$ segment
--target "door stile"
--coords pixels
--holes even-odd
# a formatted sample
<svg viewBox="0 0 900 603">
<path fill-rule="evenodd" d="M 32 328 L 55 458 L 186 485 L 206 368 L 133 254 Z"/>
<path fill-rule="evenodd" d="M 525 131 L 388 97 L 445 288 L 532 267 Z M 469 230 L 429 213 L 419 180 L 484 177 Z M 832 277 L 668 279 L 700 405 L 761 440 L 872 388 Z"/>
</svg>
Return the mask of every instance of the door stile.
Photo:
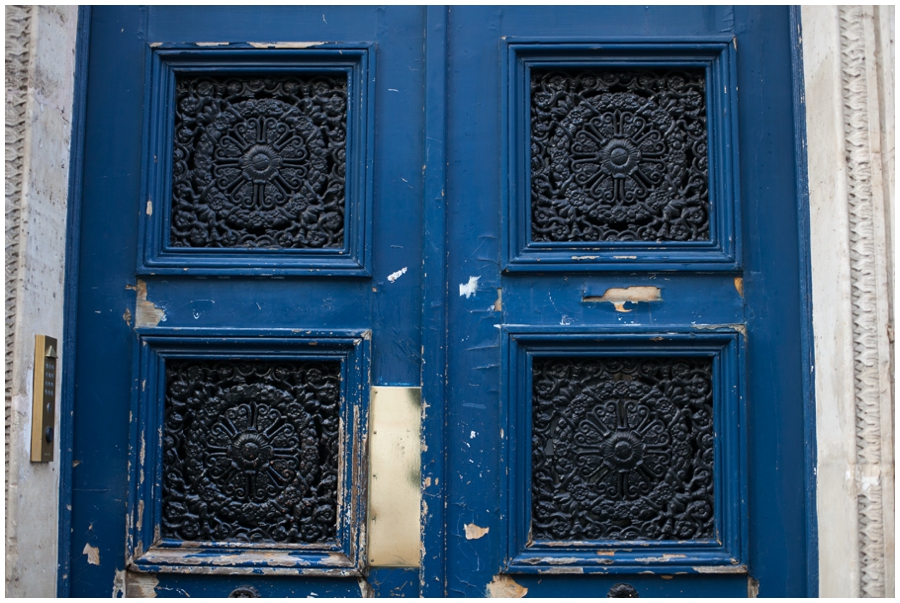
<svg viewBox="0 0 900 603">
<path fill-rule="evenodd" d="M 426 11 L 425 52 L 425 117 L 424 140 L 425 154 L 424 177 L 422 339 L 421 381 L 422 387 L 421 460 L 421 520 L 420 597 L 446 597 L 445 539 L 445 511 L 444 502 L 446 466 L 445 446 L 447 369 L 448 313 L 446 183 L 447 47 L 447 6 L 429 6 Z"/>
</svg>

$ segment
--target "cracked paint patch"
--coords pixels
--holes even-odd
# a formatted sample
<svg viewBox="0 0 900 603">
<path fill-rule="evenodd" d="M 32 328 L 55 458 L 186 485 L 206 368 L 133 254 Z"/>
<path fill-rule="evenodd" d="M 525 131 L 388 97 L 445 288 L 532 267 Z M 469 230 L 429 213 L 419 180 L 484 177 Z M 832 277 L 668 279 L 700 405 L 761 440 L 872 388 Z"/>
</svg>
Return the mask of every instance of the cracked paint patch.
<svg viewBox="0 0 900 603">
<path fill-rule="evenodd" d="M 464 525 L 465 531 L 465 535 L 467 540 L 475 540 L 479 539 L 483 537 L 489 533 L 489 527 L 481 527 L 473 523 L 469 523 Z"/>
<path fill-rule="evenodd" d="M 517 583 L 509 576 L 503 574 L 494 576 L 492 580 L 486 587 L 486 595 L 491 598 L 522 598 L 527 594 L 528 588 L 522 586 Z"/>
<path fill-rule="evenodd" d="M 403 268 L 389 275 L 387 279 L 390 283 L 394 283 L 396 281 L 407 272 L 407 267 L 403 267 Z"/>
<path fill-rule="evenodd" d="M 88 543 L 86 543 L 82 553 L 86 555 L 88 563 L 94 565 L 100 565 L 99 548 L 92 546 Z"/>
<path fill-rule="evenodd" d="M 633 286 L 625 288 L 609 288 L 601 297 L 593 296 L 583 296 L 583 302 L 606 302 L 612 304 L 617 312 L 630 312 L 633 310 L 624 308 L 626 303 L 636 304 L 640 302 L 662 302 L 661 291 L 659 287 L 651 286 Z"/>
<path fill-rule="evenodd" d="M 467 283 L 459 284 L 459 296 L 465 296 L 467 299 L 476 294 L 478 287 L 478 282 L 481 277 L 475 276 L 470 276 Z"/>
</svg>

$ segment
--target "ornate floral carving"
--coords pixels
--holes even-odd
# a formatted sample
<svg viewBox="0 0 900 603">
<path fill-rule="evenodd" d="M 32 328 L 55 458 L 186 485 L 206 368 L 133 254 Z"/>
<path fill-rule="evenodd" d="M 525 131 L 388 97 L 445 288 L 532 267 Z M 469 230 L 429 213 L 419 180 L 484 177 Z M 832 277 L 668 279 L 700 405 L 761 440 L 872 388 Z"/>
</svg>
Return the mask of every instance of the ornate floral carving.
<svg viewBox="0 0 900 603">
<path fill-rule="evenodd" d="M 176 84 L 173 166 L 173 198 L 170 244 L 177 247 L 286 248 L 340 248 L 344 241 L 345 177 L 347 122 L 347 78 L 321 75 L 262 78 L 177 76 Z"/>
<path fill-rule="evenodd" d="M 533 364 L 532 437 L 532 534 L 534 539 L 555 540 L 684 540 L 712 538 L 715 534 L 713 511 L 713 413 L 711 360 L 703 358 L 651 358 L 629 359 L 595 358 L 537 358 Z"/>
<path fill-rule="evenodd" d="M 169 360 L 166 364 L 166 384 L 163 476 L 162 537 L 194 541 L 266 541 L 284 543 L 312 543 L 335 539 L 336 532 L 339 437 L 340 366 L 339 362 Z"/>
<path fill-rule="evenodd" d="M 606 70 L 602 71 L 533 71 L 531 78 L 531 166 L 532 240 L 541 242 L 638 241 L 709 241 L 709 215 L 705 76 L 701 70 Z"/>
</svg>

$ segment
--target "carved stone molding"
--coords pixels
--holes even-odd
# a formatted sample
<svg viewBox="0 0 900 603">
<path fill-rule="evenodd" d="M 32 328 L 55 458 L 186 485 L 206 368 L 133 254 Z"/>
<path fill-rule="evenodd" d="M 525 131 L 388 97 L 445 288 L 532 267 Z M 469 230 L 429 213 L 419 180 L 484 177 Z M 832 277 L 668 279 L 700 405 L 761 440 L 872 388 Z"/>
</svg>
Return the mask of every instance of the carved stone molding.
<svg viewBox="0 0 900 603">
<path fill-rule="evenodd" d="M 886 212 L 882 170 L 878 92 L 873 89 L 877 82 L 872 76 L 875 59 L 870 49 L 874 44 L 873 10 L 869 7 L 845 6 L 840 8 L 840 55 L 849 232 L 853 358 L 853 385 L 856 420 L 856 464 L 859 564 L 859 596 L 886 597 L 886 557 L 888 548 L 892 549 L 893 534 L 886 527 L 887 515 L 892 514 L 893 500 L 885 501 L 892 471 L 891 444 L 891 401 L 888 291 L 885 224 L 890 217 Z"/>
<path fill-rule="evenodd" d="M 5 309 L 5 446 L 6 496 L 8 497 L 10 450 L 10 433 L 12 418 L 13 367 L 15 344 L 15 325 L 18 285 L 24 151 L 26 130 L 27 74 L 30 55 L 31 7 L 11 5 L 6 8 L 6 112 L 5 137 L 6 159 L 5 247 L 6 251 Z"/>
</svg>

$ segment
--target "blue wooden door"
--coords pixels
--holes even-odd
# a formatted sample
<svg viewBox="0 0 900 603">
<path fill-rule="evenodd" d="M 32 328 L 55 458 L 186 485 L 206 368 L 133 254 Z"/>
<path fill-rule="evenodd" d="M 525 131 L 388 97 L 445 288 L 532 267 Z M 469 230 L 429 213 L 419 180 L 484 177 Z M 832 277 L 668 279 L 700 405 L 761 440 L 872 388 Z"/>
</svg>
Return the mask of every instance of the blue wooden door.
<svg viewBox="0 0 900 603">
<path fill-rule="evenodd" d="M 815 550 L 807 531 L 803 373 L 799 254 L 789 10 L 739 7 L 451 7 L 447 16 L 447 125 L 448 297 L 446 463 L 443 467 L 446 593 L 453 596 L 746 596 L 758 587 L 761 595 L 804 595 L 815 581 Z"/>
<path fill-rule="evenodd" d="M 98 8 L 91 13 L 77 329 L 70 564 L 63 581 L 74 596 L 132 593 L 149 578 L 159 595 L 225 596 L 256 591 L 262 596 L 358 596 L 365 591 L 366 457 L 369 388 L 373 385 L 419 385 L 424 12 L 423 8 L 152 8 Z M 399 584 L 381 580 L 387 590 Z"/>
<path fill-rule="evenodd" d="M 62 511 L 61 592 L 79 596 L 134 594 L 234 596 L 726 596 L 807 594 L 816 547 L 809 541 L 801 337 L 800 261 L 789 18 L 786 8 L 276 7 L 258 8 L 93 8 L 86 79 L 82 203 L 76 220 L 77 297 L 71 322 L 72 381 L 71 504 Z M 422 556 L 419 571 L 368 567 L 366 553 L 368 409 L 371 386 L 422 386 Z"/>
</svg>

